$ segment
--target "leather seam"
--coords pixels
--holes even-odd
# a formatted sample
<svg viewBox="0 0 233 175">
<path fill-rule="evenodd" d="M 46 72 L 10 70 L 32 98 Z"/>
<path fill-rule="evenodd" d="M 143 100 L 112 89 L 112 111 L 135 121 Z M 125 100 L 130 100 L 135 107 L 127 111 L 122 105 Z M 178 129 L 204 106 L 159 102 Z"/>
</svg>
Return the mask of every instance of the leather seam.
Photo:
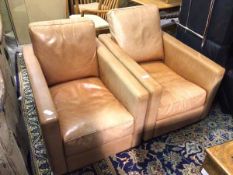
<svg viewBox="0 0 233 175">
<path fill-rule="evenodd" d="M 63 141 L 65 143 L 67 143 L 78 140 L 81 138 L 92 135 L 93 134 L 100 132 L 105 132 L 107 130 L 112 129 L 123 125 L 127 125 L 123 123 L 121 123 L 119 124 L 109 128 L 103 129 L 105 130 L 99 130 L 101 131 L 95 130 L 94 132 L 90 133 L 87 134 L 77 138 L 68 140 L 69 141 L 64 141 L 64 138 Z M 134 129 L 133 129 L 134 127 L 134 118 L 132 115 L 133 120 L 132 121 L 132 125 L 131 126 L 133 130 L 133 133 L 132 134 L 134 133 Z"/>
<path fill-rule="evenodd" d="M 192 108 L 194 109 L 190 109 L 187 111 L 182 112 L 175 114 L 171 115 L 173 116 L 168 116 L 165 118 L 158 120 L 156 120 L 156 122 L 166 120 L 169 118 L 169 119 L 173 118 L 177 118 L 176 115 L 177 115 L 188 112 L 189 111 L 190 111 L 201 108 L 202 106 L 204 109 L 205 105 L 204 104 L 198 107 Z M 203 111 L 200 113 L 200 117 L 201 116 Z"/>
<path fill-rule="evenodd" d="M 57 26 L 71 24 L 69 25 L 74 25 L 79 23 L 83 23 L 92 22 L 90 23 L 94 24 L 91 20 L 87 20 L 89 19 L 83 21 L 79 20 L 71 19 L 67 19 L 67 22 L 62 21 L 62 23 L 56 23 L 42 24 L 43 23 L 39 24 L 33 24 L 33 22 L 30 26 L 30 28 L 36 28 L 46 26 Z M 60 20 L 56 21 L 59 22 L 59 21 Z"/>
</svg>

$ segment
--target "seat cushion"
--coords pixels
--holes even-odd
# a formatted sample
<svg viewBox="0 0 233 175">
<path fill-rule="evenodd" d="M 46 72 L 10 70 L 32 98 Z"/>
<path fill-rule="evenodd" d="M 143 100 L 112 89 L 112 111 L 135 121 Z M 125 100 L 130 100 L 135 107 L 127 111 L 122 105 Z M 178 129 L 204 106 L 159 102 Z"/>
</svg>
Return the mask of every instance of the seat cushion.
<svg viewBox="0 0 233 175">
<path fill-rule="evenodd" d="M 133 127 L 134 119 L 132 116 L 119 102 L 110 92 L 98 78 L 87 78 L 83 79 L 69 82 L 54 86 L 50 88 L 50 91 L 56 107 L 58 113 L 59 119 L 60 128 L 64 143 L 65 147 L 66 155 L 70 155 L 75 153 L 87 151 L 87 150 L 100 145 L 101 144 L 109 142 L 116 139 L 133 133 Z"/>
<path fill-rule="evenodd" d="M 187 111 L 201 106 L 204 105 L 206 97 L 206 91 L 200 87 L 188 81 L 177 74 L 164 64 L 163 62 L 157 61 L 158 62 L 154 62 L 142 63 L 141 65 L 163 88 L 158 114 L 157 120 L 160 120 L 176 114 L 182 113 Z"/>
<path fill-rule="evenodd" d="M 124 51 L 126 53 L 136 61 L 139 62 L 155 60 L 159 60 L 163 58 L 164 54 L 163 53 L 163 49 L 162 34 L 160 24 L 160 16 L 157 7 L 150 5 L 145 5 L 143 6 L 137 6 L 125 8 L 114 9 L 109 12 L 107 16 L 107 19 L 109 23 L 110 32 L 117 43 Z"/>
<path fill-rule="evenodd" d="M 88 10 L 98 10 L 99 3 L 97 2 L 92 2 L 94 3 L 83 4 L 79 4 L 79 9 L 81 14 L 82 11 L 87 9 Z"/>
</svg>

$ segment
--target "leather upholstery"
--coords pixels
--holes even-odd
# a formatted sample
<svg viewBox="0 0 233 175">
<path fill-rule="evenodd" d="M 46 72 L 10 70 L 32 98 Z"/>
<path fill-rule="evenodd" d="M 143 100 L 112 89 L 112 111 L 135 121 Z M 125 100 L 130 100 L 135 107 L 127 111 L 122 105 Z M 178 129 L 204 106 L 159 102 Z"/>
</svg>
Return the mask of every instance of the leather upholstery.
<svg viewBox="0 0 233 175">
<path fill-rule="evenodd" d="M 108 14 L 107 18 L 110 26 L 110 31 L 112 36 L 116 41 L 118 45 L 122 48 L 122 50 L 135 60 L 139 62 L 162 59 L 163 57 L 163 51 L 162 34 L 160 26 L 160 18 L 157 7 L 148 5 L 139 7 L 133 7 L 118 9 L 111 10 Z"/>
<path fill-rule="evenodd" d="M 24 58 L 28 73 L 30 80 L 37 109 L 39 115 L 39 119 L 44 136 L 50 160 L 51 165 L 55 173 L 60 174 L 65 173 L 67 170 L 65 159 L 63 151 L 63 145 L 59 125 L 58 116 L 52 99 L 44 76 L 41 69 L 39 62 L 34 54 L 33 49 L 31 45 L 26 45 L 23 49 Z"/>
<path fill-rule="evenodd" d="M 133 133 L 133 127 L 134 119 L 129 113 L 110 92 L 101 81 L 100 79 L 96 78 L 87 78 L 78 80 L 65 83 L 51 87 L 50 90 L 59 118 L 59 122 L 64 143 L 66 152 L 66 155 L 71 155 L 75 153 L 80 153 L 87 149 L 93 148 L 99 145 Z"/>
<path fill-rule="evenodd" d="M 30 25 L 30 29 L 33 45 L 24 47 L 24 53 L 26 65 L 29 73 L 41 125 L 46 145 L 48 149 L 50 162 L 55 174 L 62 174 L 71 171 L 108 156 L 132 147 L 137 145 L 140 141 L 143 130 L 145 116 L 146 116 L 149 94 L 144 88 L 112 54 L 95 38 L 94 24 L 89 21 L 79 21 L 63 20 L 61 21 L 37 23 Z M 84 53 L 85 49 L 88 48 L 88 53 Z M 58 56 L 58 61 L 54 56 Z M 66 59 L 61 59 L 63 55 Z M 77 42 L 74 43 L 75 38 Z"/>
<path fill-rule="evenodd" d="M 143 6 L 139 6 L 123 10 L 116 9 L 108 15 L 113 18 L 109 18 L 111 33 L 111 35 L 99 35 L 100 40 L 112 53 L 135 77 L 145 88 L 148 92 L 150 96 L 144 128 L 144 140 L 148 140 L 150 138 L 178 128 L 199 120 L 207 114 L 214 98 L 224 73 L 224 69 L 220 66 L 216 64 L 187 46 L 186 46 L 171 36 L 165 33 L 162 34 L 162 39 L 163 49 L 161 54 L 164 59 L 160 61 L 156 60 L 149 61 L 141 56 L 139 61 L 134 57 L 126 52 L 125 48 L 121 46 L 121 44 L 116 36 L 116 32 L 119 32 L 117 36 L 124 39 L 124 43 L 130 44 L 138 41 L 142 42 L 151 40 L 150 36 L 146 36 L 145 31 L 137 35 L 137 40 L 132 37 L 121 37 L 124 36 L 130 36 L 129 31 L 133 33 L 134 29 L 126 24 L 123 26 L 121 21 L 129 21 L 129 24 L 135 24 L 135 20 L 138 26 L 144 25 L 144 21 L 147 21 L 149 30 L 153 30 L 158 31 L 159 21 L 151 20 L 159 15 L 157 9 L 155 8 L 154 14 L 149 11 L 154 7 Z M 135 54 L 138 51 L 144 53 L 145 49 L 142 47 L 138 49 L 134 48 Z M 149 17 L 145 14 L 147 9 L 152 17 Z M 138 16 L 144 19 L 143 22 L 138 20 Z"/>
<path fill-rule="evenodd" d="M 131 143 L 133 139 L 133 135 L 129 135 L 115 140 L 114 142 L 110 142 L 103 145 L 99 145 L 99 146 L 85 152 L 67 157 L 67 162 L 69 171 L 71 171 L 75 169 L 80 168 L 88 164 L 95 162 L 104 158 L 110 155 L 115 155 L 113 154 L 123 151 L 121 150 L 126 150 L 130 148 L 131 147 Z"/>
<path fill-rule="evenodd" d="M 182 43 L 173 37 L 168 34 L 164 33 L 163 36 L 164 44 L 165 60 L 165 64 L 169 66 L 170 68 L 181 76 L 206 90 L 207 94 L 205 104 L 205 108 L 202 117 L 206 116 L 213 101 L 220 84 L 224 75 L 225 69 L 212 61 L 203 55 Z"/>
<path fill-rule="evenodd" d="M 190 82 L 186 80 L 174 72 L 162 62 L 158 61 L 154 61 L 156 62 L 151 62 L 141 63 L 142 68 L 147 72 L 161 85 L 163 89 L 159 107 L 157 120 L 160 120 L 181 113 L 194 109 L 203 105 L 204 105 L 206 97 L 206 92 L 205 90 Z"/>
<path fill-rule="evenodd" d="M 83 78 L 90 76 L 98 76 L 98 72 L 96 54 L 95 30 L 93 22 L 81 22 L 83 21 L 73 23 L 79 19 L 74 19 L 70 20 L 60 20 L 49 22 L 45 22 L 33 23 L 29 25 L 30 34 L 34 51 L 36 56 L 37 57 L 49 86 L 59 83 L 76 79 Z"/>
<path fill-rule="evenodd" d="M 117 58 L 135 77 L 144 87 L 148 92 L 150 96 L 148 103 L 146 116 L 144 126 L 144 136 L 145 140 L 149 140 L 148 139 L 153 137 L 154 123 L 155 123 L 157 119 L 158 109 L 162 92 L 162 86 L 155 81 L 141 66 L 130 57 L 112 40 L 110 35 L 108 34 L 101 34 L 103 35 L 99 35 L 99 39 Z"/>
<path fill-rule="evenodd" d="M 202 106 L 188 111 L 171 116 L 167 118 L 162 119 L 157 121 L 155 126 L 153 135 L 156 136 L 158 136 L 166 133 L 183 127 L 198 121 L 201 119 L 201 116 L 203 112 L 204 108 L 204 106 Z"/>
<path fill-rule="evenodd" d="M 148 93 L 143 87 L 134 77 L 134 76 L 129 73 L 127 69 L 123 67 L 109 51 L 101 44 L 99 44 L 97 51 L 100 75 L 101 79 L 106 86 L 114 95 L 124 106 L 130 113 L 134 118 L 134 133 L 132 142 L 132 146 L 135 146 L 139 144 L 141 140 L 141 136 L 143 131 L 145 117 L 147 112 L 147 108 L 149 97 Z"/>
</svg>

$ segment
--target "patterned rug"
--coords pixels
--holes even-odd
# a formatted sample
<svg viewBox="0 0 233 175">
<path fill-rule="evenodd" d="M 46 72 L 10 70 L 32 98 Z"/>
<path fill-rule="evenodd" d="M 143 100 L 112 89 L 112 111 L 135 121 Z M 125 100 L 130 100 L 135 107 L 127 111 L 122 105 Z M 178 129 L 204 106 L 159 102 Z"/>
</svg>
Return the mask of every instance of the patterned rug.
<svg viewBox="0 0 233 175">
<path fill-rule="evenodd" d="M 205 155 L 204 148 L 220 144 L 233 139 L 233 119 L 231 115 L 227 115 L 222 113 L 217 105 L 213 105 L 212 109 L 208 117 L 199 122 L 176 131 L 155 138 L 143 143 L 139 146 L 110 157 L 88 166 L 70 174 L 71 175 L 77 175 L 81 174 L 88 175 L 107 175 L 118 174 L 122 175 L 126 174 L 133 175 L 149 175 L 153 174 L 158 175 L 165 175 L 163 174 L 176 175 L 183 174 L 187 175 L 194 174 L 194 175 L 199 174 Z M 45 147 L 39 124 L 33 96 L 24 61 L 22 57 L 18 57 L 18 66 L 21 89 L 22 101 L 22 110 L 24 117 L 25 124 L 27 128 L 31 149 L 31 155 L 33 171 L 36 174 L 51 174 L 51 170 L 49 164 Z"/>
<path fill-rule="evenodd" d="M 111 170 L 117 174 L 144 175 L 148 174 L 165 175 L 163 174 L 176 175 L 183 174 L 188 175 L 195 174 L 199 174 L 205 155 L 204 148 L 224 143 L 229 140 L 233 140 L 233 120 L 232 116 L 223 114 L 217 105 L 214 105 L 208 117 L 199 122 L 184 128 L 150 140 L 141 144 L 140 146 L 118 154 L 107 159 L 94 164 L 94 165 L 86 167 L 72 174 L 111 174 Z"/>
</svg>

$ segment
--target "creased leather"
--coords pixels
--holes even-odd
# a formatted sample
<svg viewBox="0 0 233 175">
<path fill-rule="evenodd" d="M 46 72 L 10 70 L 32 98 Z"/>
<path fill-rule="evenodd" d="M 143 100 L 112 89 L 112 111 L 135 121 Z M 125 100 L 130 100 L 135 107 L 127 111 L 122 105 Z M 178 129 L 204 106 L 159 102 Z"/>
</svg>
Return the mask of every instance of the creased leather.
<svg viewBox="0 0 233 175">
<path fill-rule="evenodd" d="M 25 55 L 29 55 L 25 60 L 29 72 L 41 124 L 51 161 L 52 166 L 56 174 L 66 173 L 67 172 L 88 164 L 110 155 L 114 154 L 139 144 L 143 130 L 145 116 L 147 111 L 148 93 L 143 87 L 113 55 L 101 44 L 96 40 L 93 23 L 83 21 L 78 23 L 84 27 L 79 26 L 75 21 L 64 20 L 60 21 L 42 22 L 31 24 L 31 28 L 32 41 L 34 45 L 27 49 L 24 49 Z M 54 54 L 60 58 L 67 56 L 65 52 L 70 52 L 77 60 L 60 59 L 57 63 L 55 57 L 51 58 Z M 49 34 L 57 40 L 58 47 L 52 39 L 52 50 L 46 50 L 50 43 L 46 37 L 50 38 Z M 93 67 L 84 64 L 80 64 L 78 58 L 79 51 L 82 57 L 81 62 L 87 60 L 95 60 L 93 64 L 86 62 Z M 87 57 L 79 50 L 75 50 L 76 46 L 84 50 L 89 47 L 87 55 L 94 53 L 94 57 Z M 68 69 L 67 65 L 74 66 L 79 66 L 80 72 L 74 75 L 72 71 Z M 87 41 L 78 40 L 74 43 L 75 39 L 85 38 L 87 34 Z M 33 49 L 41 57 L 37 59 L 33 52 Z M 63 44 L 68 46 L 63 48 L 63 53 L 59 49 Z M 69 35 L 70 30 L 75 30 L 80 29 Z M 45 66 L 42 73 L 40 63 Z M 53 51 L 50 53 L 43 53 L 45 47 L 45 51 Z M 50 68 L 54 63 L 56 70 Z M 62 169 L 67 164 L 68 169 Z M 58 74 L 61 70 L 63 77 Z M 43 73 L 47 76 L 47 83 Z M 74 35 L 74 39 L 69 37 Z M 44 42 L 46 46 L 41 46 Z M 86 69 L 90 71 L 83 71 Z"/>
<path fill-rule="evenodd" d="M 60 83 L 76 79 L 83 78 L 90 76 L 98 76 L 98 68 L 96 56 L 96 45 L 95 38 L 96 38 L 94 25 L 92 21 L 87 20 L 71 19 L 67 19 L 63 20 L 59 20 L 53 21 L 32 23 L 29 25 L 29 29 L 33 47 L 34 52 L 37 57 L 49 86 Z"/>
<path fill-rule="evenodd" d="M 110 143 L 114 143 L 116 140 L 121 138 L 132 134 L 134 130 L 134 121 L 133 119 L 129 122 L 121 123 L 123 122 L 122 120 L 120 124 L 118 123 L 115 124 L 117 125 L 111 128 L 107 128 L 106 130 L 98 131 L 92 133 L 76 139 L 66 142 L 64 146 L 65 148 L 66 157 L 67 156 L 71 156 L 81 154 L 84 152 L 86 152 L 96 148 L 97 147 L 101 146 L 99 145 L 104 145 Z M 132 147 L 132 140 L 130 140 L 128 144 L 130 144 Z M 101 123 L 103 124 L 107 123 L 105 122 Z"/>
<path fill-rule="evenodd" d="M 125 107 L 132 115 L 134 118 L 134 133 L 132 146 L 135 146 L 139 144 L 143 130 L 144 121 L 147 110 L 147 104 L 149 96 L 148 92 L 144 89 L 142 85 L 127 71 L 127 69 L 122 66 L 117 60 L 103 45 L 99 43 L 97 51 L 99 64 L 100 77 L 101 79 L 107 87 L 113 94 Z"/>
<path fill-rule="evenodd" d="M 201 54 L 191 48 L 187 46 L 168 34 L 164 33 L 163 34 L 164 45 L 165 59 L 165 64 L 178 74 L 191 82 L 196 84 L 206 90 L 207 94 L 205 105 L 205 108 L 203 112 L 202 117 L 206 116 L 213 101 L 220 84 L 224 75 L 225 69 L 220 66 Z"/>
<path fill-rule="evenodd" d="M 191 117 L 193 122 L 198 120 L 202 117 L 206 116 L 207 112 L 208 112 L 224 73 L 224 69 L 186 46 L 167 34 L 163 33 L 164 63 L 172 70 L 182 77 L 183 79 L 180 85 L 184 85 L 184 81 L 186 78 L 185 84 L 190 89 L 194 89 L 196 90 L 191 90 L 200 101 L 196 104 L 190 104 L 193 102 L 184 103 L 190 106 L 184 110 L 177 111 L 175 109 L 171 114 L 158 117 L 159 111 L 160 100 L 165 101 L 170 101 L 167 99 L 165 100 L 160 96 L 165 94 L 166 90 L 160 82 L 162 79 L 158 80 L 144 70 L 130 56 L 126 54 L 125 50 L 120 47 L 113 32 L 112 35 L 100 35 L 99 39 L 117 58 L 138 80 L 150 94 L 150 99 L 148 103 L 148 107 L 144 129 L 144 140 L 147 140 L 157 134 L 154 132 L 163 133 L 168 132 L 171 128 L 176 129 L 176 125 L 181 127 L 189 123 L 187 118 Z M 156 128 L 157 123 L 161 123 L 161 121 L 165 121 L 165 118 L 169 126 L 162 125 L 158 126 L 159 129 Z M 206 91 L 206 99 L 203 106 L 203 102 L 205 98 L 205 91 Z M 124 17 L 128 19 L 126 11 Z M 142 7 L 133 7 L 137 9 Z M 188 86 L 192 84 L 196 86 Z M 185 121 L 181 121 L 183 117 Z M 110 28 L 112 24 L 110 21 Z M 192 112 L 196 110 L 199 112 Z M 138 13 L 142 13 L 140 10 Z M 201 90 L 202 87 L 205 90 Z"/>
<path fill-rule="evenodd" d="M 198 86 L 186 80 L 174 72 L 162 62 L 160 61 L 152 61 L 154 62 L 150 62 L 142 63 L 140 64 L 144 70 L 148 72 L 163 88 L 163 90 L 158 111 L 158 115 L 157 120 L 160 120 L 181 113 L 191 110 L 204 105 L 206 97 L 206 91 Z"/>
<path fill-rule="evenodd" d="M 144 127 L 144 139 L 147 140 L 153 137 L 153 130 L 157 119 L 158 109 L 162 92 L 162 87 L 138 64 L 135 61 L 122 51 L 122 49 L 111 39 L 111 35 L 107 34 L 101 34 L 103 35 L 99 35 L 99 39 L 112 53 L 131 73 L 149 93 L 149 99 L 148 103 L 147 110 Z"/>
<path fill-rule="evenodd" d="M 73 156 L 68 156 L 67 159 L 68 168 L 70 172 L 78 168 L 80 168 L 97 161 L 105 158 L 111 155 L 113 155 L 124 150 L 130 149 L 132 145 L 131 145 L 133 138 L 132 134 L 127 136 L 123 137 L 115 140 L 114 142 L 110 142 L 106 144 L 103 145 L 99 145 L 99 146 L 95 148 L 79 154 L 71 155 Z"/>
<path fill-rule="evenodd" d="M 39 115 L 39 120 L 42 128 L 43 134 L 48 152 L 51 165 L 55 173 L 60 174 L 64 173 L 67 171 L 65 159 L 64 155 L 63 146 L 59 125 L 58 116 L 52 99 L 45 79 L 40 66 L 36 57 L 34 53 L 31 45 L 27 45 L 23 47 L 23 51 L 25 63 L 27 68 L 34 96 L 37 110 Z"/>
<path fill-rule="evenodd" d="M 181 113 L 177 114 L 167 118 L 160 120 L 158 120 L 154 131 L 154 136 L 158 136 L 166 133 L 183 127 L 198 121 L 201 120 L 201 116 L 203 112 L 204 108 L 204 106 L 202 106 L 197 108 Z"/>
<path fill-rule="evenodd" d="M 111 34 L 114 39 L 123 51 L 127 54 L 132 58 L 138 62 L 162 59 L 163 57 L 163 49 L 162 34 L 160 26 L 160 17 L 158 11 L 158 7 L 149 5 L 143 5 L 145 6 L 140 6 L 124 8 L 120 9 L 114 9 L 109 12 L 107 16 L 108 21 Z"/>
<path fill-rule="evenodd" d="M 116 138 L 131 134 L 133 133 L 133 129 L 134 119 L 130 113 L 125 109 L 98 78 L 86 78 L 84 79 L 78 80 L 65 83 L 51 87 L 50 90 L 58 114 L 60 127 L 64 142 L 67 155 L 71 155 L 73 153 L 78 153 L 97 146 L 104 143 L 115 140 Z M 114 133 L 109 132 L 108 130 L 113 130 L 113 128 L 119 128 L 119 131 L 115 129 Z M 72 146 L 73 150 L 70 149 Z"/>
</svg>

